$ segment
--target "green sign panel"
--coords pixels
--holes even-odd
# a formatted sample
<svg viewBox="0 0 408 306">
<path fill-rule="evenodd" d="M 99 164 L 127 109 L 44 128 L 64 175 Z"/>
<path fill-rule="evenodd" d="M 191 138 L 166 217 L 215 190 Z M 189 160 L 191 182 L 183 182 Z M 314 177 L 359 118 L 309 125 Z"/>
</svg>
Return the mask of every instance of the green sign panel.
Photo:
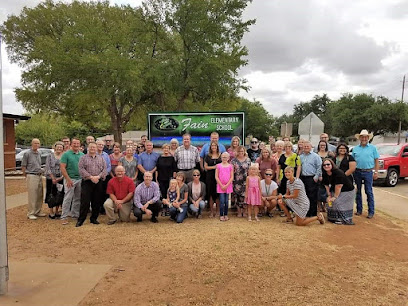
<svg viewBox="0 0 408 306">
<path fill-rule="evenodd" d="M 194 145 L 201 145 L 209 141 L 211 133 L 215 131 L 219 133 L 220 137 L 220 142 L 228 146 L 233 136 L 239 136 L 242 140 L 244 137 L 244 112 L 221 112 L 217 113 L 152 113 L 148 114 L 148 124 L 149 138 L 158 146 L 169 141 L 173 138 L 177 138 L 180 142 L 183 134 L 188 133 L 192 135 L 192 141 Z"/>
</svg>

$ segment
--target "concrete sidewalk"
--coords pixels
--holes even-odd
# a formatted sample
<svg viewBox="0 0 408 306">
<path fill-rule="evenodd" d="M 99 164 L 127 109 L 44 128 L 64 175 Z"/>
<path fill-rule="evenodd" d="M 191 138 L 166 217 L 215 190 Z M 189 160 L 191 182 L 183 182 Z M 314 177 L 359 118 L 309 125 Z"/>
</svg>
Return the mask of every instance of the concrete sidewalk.
<svg viewBox="0 0 408 306">
<path fill-rule="evenodd" d="M 80 264 L 48 263 L 22 262 L 16 262 L 10 261 L 9 266 L 10 271 L 9 290 L 5 296 L 0 296 L 0 305 L 4 306 L 9 305 L 25 305 L 29 306 L 34 305 L 42 306 L 47 305 L 62 305 L 66 306 L 73 305 L 77 305 L 96 285 L 99 281 L 111 267 L 110 265 Z"/>
<path fill-rule="evenodd" d="M 28 193 L 26 192 L 24 193 L 22 193 L 9 196 L 6 197 L 6 210 L 20 206 L 26 205 L 28 200 Z"/>
<path fill-rule="evenodd" d="M 375 204 L 376 205 L 375 209 L 393 217 L 406 221 L 408 221 L 408 197 L 395 193 L 392 188 L 380 189 L 382 188 L 374 188 L 374 192 Z M 365 195 L 363 191 L 363 199 L 365 199 Z"/>
</svg>

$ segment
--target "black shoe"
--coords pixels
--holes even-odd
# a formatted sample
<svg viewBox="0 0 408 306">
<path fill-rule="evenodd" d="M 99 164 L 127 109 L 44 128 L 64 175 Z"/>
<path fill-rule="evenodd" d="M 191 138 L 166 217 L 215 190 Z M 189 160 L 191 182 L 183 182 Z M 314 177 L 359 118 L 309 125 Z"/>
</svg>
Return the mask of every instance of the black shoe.
<svg viewBox="0 0 408 306">
<path fill-rule="evenodd" d="M 49 213 L 48 217 L 51 219 L 55 219 L 56 217 L 56 215 L 51 216 Z"/>
<path fill-rule="evenodd" d="M 96 220 L 90 220 L 90 223 L 97 225 L 101 223 L 100 222 Z"/>
<path fill-rule="evenodd" d="M 156 217 L 153 217 L 149 220 L 153 223 L 158 223 L 159 222 Z"/>
<path fill-rule="evenodd" d="M 61 217 L 61 214 L 55 214 L 55 218 L 58 219 Z"/>
<path fill-rule="evenodd" d="M 142 222 L 142 218 L 137 218 L 136 222 Z"/>
<path fill-rule="evenodd" d="M 81 227 L 83 225 L 84 221 L 79 221 L 76 223 L 76 227 Z"/>
<path fill-rule="evenodd" d="M 368 214 L 367 218 L 370 219 L 372 219 L 374 216 L 374 214 Z"/>
<path fill-rule="evenodd" d="M 273 214 L 268 212 L 267 215 L 269 218 L 273 218 Z"/>
</svg>

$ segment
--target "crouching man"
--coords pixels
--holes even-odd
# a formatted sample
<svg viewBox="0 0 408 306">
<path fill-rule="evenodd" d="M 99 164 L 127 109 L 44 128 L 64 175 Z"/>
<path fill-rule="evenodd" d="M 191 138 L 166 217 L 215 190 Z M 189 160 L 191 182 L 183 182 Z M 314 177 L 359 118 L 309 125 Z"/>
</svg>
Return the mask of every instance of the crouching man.
<svg viewBox="0 0 408 306">
<path fill-rule="evenodd" d="M 115 170 L 116 176 L 109 181 L 108 184 L 106 193 L 110 196 L 104 203 L 103 207 L 104 206 L 108 220 L 108 225 L 111 225 L 117 222 L 117 219 L 114 212 L 118 212 L 119 220 L 123 222 L 127 222 L 130 221 L 130 214 L 132 209 L 134 190 L 135 192 L 135 186 L 133 180 L 125 175 L 125 170 L 123 166 L 117 166 Z"/>
<path fill-rule="evenodd" d="M 142 221 L 142 215 L 145 214 L 150 217 L 151 217 L 150 221 L 157 224 L 158 220 L 157 219 L 161 205 L 160 198 L 160 192 L 159 187 L 157 183 L 152 181 L 153 176 L 151 172 L 146 171 L 144 174 L 144 181 L 140 184 L 137 187 L 134 194 L 134 215 L 137 219 L 137 223 Z"/>
</svg>

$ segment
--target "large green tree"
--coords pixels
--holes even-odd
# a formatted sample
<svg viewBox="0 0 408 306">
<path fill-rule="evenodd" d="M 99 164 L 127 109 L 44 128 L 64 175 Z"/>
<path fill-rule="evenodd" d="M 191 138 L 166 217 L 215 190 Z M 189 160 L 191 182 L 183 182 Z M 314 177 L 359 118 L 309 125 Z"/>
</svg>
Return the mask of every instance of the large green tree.
<svg viewBox="0 0 408 306">
<path fill-rule="evenodd" d="M 237 77 L 237 70 L 246 63 L 243 57 L 248 53 L 241 43 L 242 37 L 253 21 L 242 22 L 242 13 L 249 0 L 151 0 L 145 2 L 142 8 L 133 8 L 129 6 L 110 6 L 109 2 L 90 3 L 75 1 L 70 4 L 59 2 L 46 1 L 33 8 L 24 8 L 20 15 L 9 17 L 2 28 L 11 61 L 19 64 L 23 68 L 22 86 L 16 90 L 16 95 L 26 109 L 32 112 L 45 111 L 59 113 L 95 128 L 106 128 L 99 123 L 109 118 L 111 129 L 116 139 L 121 140 L 121 134 L 133 117 L 145 119 L 137 114 L 138 110 L 152 109 L 165 110 L 192 108 L 194 104 L 207 105 L 233 102 L 239 88 L 244 87 L 244 82 Z"/>
<path fill-rule="evenodd" d="M 345 137 L 352 135 L 364 129 L 371 131 L 375 134 L 380 134 L 388 132 L 397 132 L 399 120 L 401 120 L 404 128 L 408 127 L 408 105 L 399 102 L 394 103 L 386 97 L 380 96 L 376 97 L 370 94 L 345 94 L 337 101 L 333 102 L 330 106 L 330 111 L 331 115 L 330 119 L 332 123 L 332 131 L 334 135 Z"/>
</svg>

